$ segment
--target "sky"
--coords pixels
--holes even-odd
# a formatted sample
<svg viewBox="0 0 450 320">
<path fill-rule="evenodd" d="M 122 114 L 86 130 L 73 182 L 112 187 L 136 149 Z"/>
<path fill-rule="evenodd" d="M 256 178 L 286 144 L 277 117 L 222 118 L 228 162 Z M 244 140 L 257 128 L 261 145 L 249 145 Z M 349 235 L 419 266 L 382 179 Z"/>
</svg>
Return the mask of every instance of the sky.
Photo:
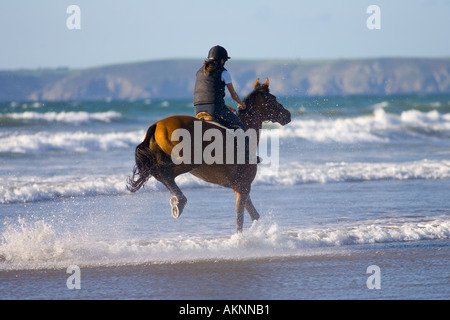
<svg viewBox="0 0 450 320">
<path fill-rule="evenodd" d="M 387 57 L 450 57 L 450 0 L 277 0 L 68 0 L 0 0 L 0 70 L 68 67 L 73 69 L 142 61 L 180 58 L 205 59 L 210 48 L 218 44 L 225 47 L 232 59 L 298 59 L 309 60 Z M 72 11 L 66 13 L 69 5 L 77 5 L 79 9 L 79 20 L 73 20 Z M 371 16 L 375 12 L 366 13 L 369 5 L 376 5 L 380 10 L 378 16 Z M 367 20 L 380 23 L 381 29 L 368 29 Z M 79 21 L 80 29 L 69 29 L 66 21 L 73 27 L 75 21 Z"/>
</svg>

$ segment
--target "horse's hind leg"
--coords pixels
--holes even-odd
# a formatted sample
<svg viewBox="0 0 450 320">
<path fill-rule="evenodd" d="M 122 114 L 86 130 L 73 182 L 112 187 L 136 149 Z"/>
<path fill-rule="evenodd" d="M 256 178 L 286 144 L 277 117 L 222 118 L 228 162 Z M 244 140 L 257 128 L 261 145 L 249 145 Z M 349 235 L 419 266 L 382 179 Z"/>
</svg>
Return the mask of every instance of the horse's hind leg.
<svg viewBox="0 0 450 320">
<path fill-rule="evenodd" d="M 242 232 L 243 228 L 244 220 L 244 209 L 246 209 L 249 213 L 253 222 L 259 220 L 260 216 L 253 204 L 251 200 L 250 195 L 247 193 L 236 192 L 236 218 L 237 232 Z"/>
<path fill-rule="evenodd" d="M 165 179 L 161 181 L 167 188 L 171 193 L 172 195 L 170 202 L 172 210 L 172 216 L 176 219 L 178 219 L 181 215 L 187 202 L 187 199 L 182 192 L 176 183 L 174 178 L 169 178 L 171 179 Z"/>
<path fill-rule="evenodd" d="M 251 197 L 249 196 L 245 205 L 245 208 L 248 212 L 253 222 L 259 220 L 260 216 L 253 204 L 251 200 Z"/>
</svg>

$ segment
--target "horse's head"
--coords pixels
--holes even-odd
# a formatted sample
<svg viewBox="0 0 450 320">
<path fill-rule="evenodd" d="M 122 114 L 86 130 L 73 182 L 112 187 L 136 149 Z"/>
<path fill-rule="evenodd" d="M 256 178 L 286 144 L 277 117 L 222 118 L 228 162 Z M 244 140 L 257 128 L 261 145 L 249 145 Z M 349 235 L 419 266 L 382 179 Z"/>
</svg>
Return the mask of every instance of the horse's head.
<svg viewBox="0 0 450 320">
<path fill-rule="evenodd" d="M 244 101 L 246 109 L 239 111 L 240 115 L 247 114 L 256 120 L 263 122 L 266 121 L 276 122 L 284 126 L 291 121 L 291 113 L 279 103 L 274 95 L 269 92 L 269 81 L 267 78 L 264 84 L 260 83 L 259 79 L 256 80 L 253 92 L 246 97 Z"/>
</svg>

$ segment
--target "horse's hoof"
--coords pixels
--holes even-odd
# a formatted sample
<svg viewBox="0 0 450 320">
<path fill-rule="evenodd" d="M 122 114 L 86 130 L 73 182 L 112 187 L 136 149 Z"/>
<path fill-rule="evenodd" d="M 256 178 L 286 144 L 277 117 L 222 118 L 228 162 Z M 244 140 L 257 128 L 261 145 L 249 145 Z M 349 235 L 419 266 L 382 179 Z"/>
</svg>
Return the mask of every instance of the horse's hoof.
<svg viewBox="0 0 450 320">
<path fill-rule="evenodd" d="M 179 209 L 178 207 L 179 201 L 177 197 L 176 196 L 172 196 L 170 199 L 170 203 L 172 208 L 172 214 L 173 218 L 178 219 L 180 215 Z"/>
</svg>

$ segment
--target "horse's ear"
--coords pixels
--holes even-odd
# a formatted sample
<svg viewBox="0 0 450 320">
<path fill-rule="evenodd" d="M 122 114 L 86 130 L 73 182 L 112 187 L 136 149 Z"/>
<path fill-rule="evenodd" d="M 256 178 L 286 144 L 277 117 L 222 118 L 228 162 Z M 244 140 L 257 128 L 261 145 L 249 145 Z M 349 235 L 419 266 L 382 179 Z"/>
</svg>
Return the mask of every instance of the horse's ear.
<svg viewBox="0 0 450 320">
<path fill-rule="evenodd" d="M 255 83 L 254 88 L 255 90 L 260 84 L 260 79 L 258 78 Z"/>
<path fill-rule="evenodd" d="M 268 87 L 269 85 L 269 80 L 267 77 L 266 80 L 264 84 L 264 85 Z"/>
</svg>

